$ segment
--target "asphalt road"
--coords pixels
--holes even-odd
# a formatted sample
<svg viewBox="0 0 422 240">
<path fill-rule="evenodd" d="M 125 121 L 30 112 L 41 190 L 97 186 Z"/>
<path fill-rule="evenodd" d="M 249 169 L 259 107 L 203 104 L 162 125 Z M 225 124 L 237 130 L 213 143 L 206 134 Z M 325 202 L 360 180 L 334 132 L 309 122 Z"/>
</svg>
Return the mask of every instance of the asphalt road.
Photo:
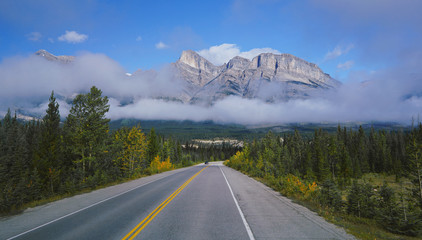
<svg viewBox="0 0 422 240">
<path fill-rule="evenodd" d="M 212 163 L 208 166 L 202 165 L 163 173 L 66 199 L 28 210 L 19 215 L 0 219 L 0 239 L 147 239 L 339 239 L 353 239 L 342 230 L 328 223 L 310 211 L 291 202 L 254 180 L 219 163 Z"/>
</svg>

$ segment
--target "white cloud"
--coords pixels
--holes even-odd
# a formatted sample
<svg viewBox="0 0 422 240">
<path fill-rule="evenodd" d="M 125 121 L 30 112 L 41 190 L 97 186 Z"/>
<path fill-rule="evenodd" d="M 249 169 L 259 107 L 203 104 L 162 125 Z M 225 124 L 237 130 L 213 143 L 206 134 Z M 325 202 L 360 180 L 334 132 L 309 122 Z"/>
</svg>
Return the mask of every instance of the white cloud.
<svg viewBox="0 0 422 240">
<path fill-rule="evenodd" d="M 326 61 L 334 59 L 346 54 L 355 46 L 352 44 L 348 44 L 350 45 L 344 46 L 338 45 L 331 51 L 326 54 L 324 60 Z"/>
<path fill-rule="evenodd" d="M 48 40 L 50 43 L 54 43 L 55 42 L 53 38 L 48 38 Z"/>
<path fill-rule="evenodd" d="M 57 95 L 60 95 L 68 100 L 75 96 L 76 93 L 82 93 L 88 91 L 90 87 L 94 85 L 101 89 L 104 95 L 129 102 L 133 99 L 142 98 L 152 98 L 160 96 L 167 96 L 171 97 L 181 94 L 183 85 L 179 80 L 173 78 L 173 73 L 170 68 L 164 68 L 157 72 L 152 70 L 137 72 L 129 77 L 126 74 L 126 70 L 115 61 L 102 54 L 83 53 L 77 56 L 72 64 L 60 64 L 56 62 L 46 61 L 41 57 L 33 55 L 26 57 L 13 57 L 4 59 L 0 64 L 0 107 L 0 111 L 14 107 L 38 114 L 44 112 L 42 103 L 48 102 L 48 97 L 53 89 Z M 66 110 L 70 106 L 63 106 Z"/>
<path fill-rule="evenodd" d="M 354 61 L 350 60 L 343 63 L 339 63 L 337 66 L 337 69 L 342 70 L 348 70 L 354 65 Z"/>
<path fill-rule="evenodd" d="M 245 52 L 241 52 L 239 47 L 235 44 L 225 43 L 217 46 L 213 46 L 208 49 L 205 49 L 198 51 L 198 54 L 205 58 L 211 62 L 216 65 L 221 65 L 228 62 L 231 59 L 236 56 L 244 57 L 251 60 L 254 57 L 262 53 L 271 53 L 280 54 L 280 52 L 276 50 L 269 48 L 256 48 Z"/>
<path fill-rule="evenodd" d="M 157 43 L 156 42 L 155 47 L 158 49 L 164 49 L 170 47 L 161 41 Z"/>
<path fill-rule="evenodd" d="M 42 34 L 39 32 L 32 32 L 26 35 L 28 39 L 28 40 L 33 41 L 40 41 L 41 37 L 42 39 Z"/>
<path fill-rule="evenodd" d="M 268 103 L 258 99 L 247 99 L 233 96 L 217 101 L 210 107 L 153 99 L 161 96 L 178 97 L 183 91 L 183 82 L 173 79 L 171 68 L 165 68 L 160 71 L 146 71 L 134 73 L 131 77 L 126 76 L 126 70 L 116 62 L 102 54 L 85 53 L 76 57 L 72 64 L 60 64 L 45 60 L 37 56 L 5 58 L 0 64 L 0 113 L 5 111 L 9 107 L 22 109 L 26 112 L 44 114 L 49 96 L 52 90 L 59 96 L 61 117 L 66 117 L 70 107 L 67 103 L 77 93 L 87 92 L 93 84 L 103 91 L 104 95 L 109 97 L 111 105 L 109 115 L 111 119 L 126 118 L 176 120 L 191 120 L 195 121 L 212 120 L 219 123 L 260 124 L 276 124 L 294 122 L 331 122 L 360 121 L 395 121 L 410 123 L 412 117 L 421 113 L 422 99 L 422 71 L 419 67 L 422 57 L 422 53 L 414 58 L 409 58 L 403 61 L 410 61 L 400 68 L 388 69 L 371 74 L 362 74 L 352 77 L 336 91 L 327 93 L 317 98 L 291 100 L 287 102 Z M 264 89 L 268 94 L 277 89 Z"/>
<path fill-rule="evenodd" d="M 137 36 L 136 41 L 142 41 L 142 37 L 141 36 Z"/>
<path fill-rule="evenodd" d="M 65 34 L 64 34 L 58 37 L 59 42 L 60 41 L 64 41 L 70 43 L 80 43 L 85 41 L 88 37 L 87 35 L 78 33 L 75 31 L 67 31 L 66 29 Z"/>
</svg>

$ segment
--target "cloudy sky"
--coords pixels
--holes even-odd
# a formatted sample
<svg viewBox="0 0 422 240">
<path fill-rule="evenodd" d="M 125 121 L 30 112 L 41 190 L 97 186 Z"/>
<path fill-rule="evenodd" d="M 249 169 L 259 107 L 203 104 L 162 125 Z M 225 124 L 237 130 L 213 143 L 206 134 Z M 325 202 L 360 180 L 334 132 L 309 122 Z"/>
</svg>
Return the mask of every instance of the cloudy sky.
<svg viewBox="0 0 422 240">
<path fill-rule="evenodd" d="M 127 0 L 111 1 L 89 0 L 1 0 L 0 5 L 0 79 L 1 83 L 0 96 L 3 105 L 14 104 L 14 97 L 43 97 L 54 88 L 57 92 L 76 91 L 96 83 L 107 93 L 124 95 L 133 90 L 133 86 L 125 85 L 116 89 L 115 78 L 109 77 L 138 70 L 157 69 L 177 60 L 183 50 L 192 49 L 216 64 L 222 64 L 237 55 L 250 58 L 262 52 L 289 53 L 317 64 L 325 72 L 344 83 L 349 88 L 343 88 L 342 101 L 335 101 L 363 115 L 350 115 L 347 119 L 344 115 L 332 116 L 333 112 L 338 112 L 338 106 L 323 104 L 316 121 L 325 120 L 328 116 L 340 120 L 372 119 L 379 115 L 390 119 L 408 118 L 417 112 L 422 94 L 421 82 L 422 56 L 422 0 L 296 0 L 172 1 L 139 1 Z M 38 63 L 30 56 L 39 49 L 44 49 L 56 55 L 78 55 L 86 64 L 83 69 L 63 70 L 55 69 L 47 73 L 39 69 L 54 69 L 46 63 Z M 299 108 L 306 103 L 295 102 L 269 110 L 284 116 L 289 107 L 296 106 L 298 112 L 305 112 L 314 107 Z M 70 79 L 64 84 L 56 79 L 70 78 L 67 71 L 78 71 L 78 80 Z M 160 82 L 161 76 L 153 84 L 149 84 L 144 92 L 168 84 Z M 372 81 L 365 90 L 356 87 L 356 83 Z M 301 120 L 298 114 L 293 114 L 292 121 Z M 362 110 L 366 105 L 372 105 L 371 109 Z M 95 72 L 96 65 L 103 73 Z M 101 84 L 95 79 L 105 79 Z M 221 105 L 215 104 L 213 112 Z M 27 88 L 16 90 L 26 84 Z M 390 101 L 389 106 L 385 106 L 386 101 Z"/>
</svg>

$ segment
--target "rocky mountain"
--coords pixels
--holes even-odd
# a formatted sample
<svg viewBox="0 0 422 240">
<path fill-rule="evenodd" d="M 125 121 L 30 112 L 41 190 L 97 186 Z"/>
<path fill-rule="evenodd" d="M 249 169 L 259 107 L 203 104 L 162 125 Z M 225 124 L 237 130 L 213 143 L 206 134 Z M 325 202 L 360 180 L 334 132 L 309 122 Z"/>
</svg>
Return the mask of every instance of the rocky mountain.
<svg viewBox="0 0 422 240">
<path fill-rule="evenodd" d="M 64 55 L 60 56 L 56 56 L 50 53 L 43 49 L 36 52 L 35 55 L 42 57 L 50 61 L 53 61 L 63 63 L 70 63 L 74 61 L 75 57 L 73 56 L 68 56 Z"/>
<path fill-rule="evenodd" d="M 185 95 L 190 96 L 190 103 L 203 102 L 213 102 L 219 99 L 232 95 L 248 98 L 259 98 L 270 102 L 301 98 L 306 98 L 323 94 L 327 90 L 336 88 L 341 84 L 325 73 L 316 65 L 289 54 L 281 54 L 263 53 L 255 57 L 251 60 L 236 56 L 227 63 L 220 66 L 215 66 L 207 60 L 194 51 L 189 50 L 183 52 L 179 60 L 172 64 L 175 69 L 176 77 L 185 81 L 187 84 Z"/>
<path fill-rule="evenodd" d="M 173 96 L 154 96 L 160 99 L 170 99 L 187 103 L 194 103 L 211 104 L 219 100 L 231 95 L 252 99 L 258 98 L 268 102 L 272 102 L 287 101 L 291 99 L 302 99 L 325 94 L 327 90 L 334 89 L 340 86 L 340 82 L 332 78 L 321 70 L 316 64 L 310 63 L 302 59 L 289 54 L 281 54 L 263 53 L 255 57 L 251 60 L 237 56 L 233 58 L 227 63 L 220 66 L 216 66 L 192 50 L 183 51 L 179 59 L 170 65 L 171 72 L 174 78 L 180 80 L 182 85 L 182 91 L 177 97 Z M 67 64 L 74 61 L 76 57 L 70 56 L 56 56 L 44 50 L 39 50 L 34 54 L 48 60 Z M 143 71 L 139 70 L 131 74 L 126 74 L 126 76 L 136 81 L 138 79 L 148 79 L 152 80 L 157 78 L 158 72 L 153 70 Z"/>
</svg>

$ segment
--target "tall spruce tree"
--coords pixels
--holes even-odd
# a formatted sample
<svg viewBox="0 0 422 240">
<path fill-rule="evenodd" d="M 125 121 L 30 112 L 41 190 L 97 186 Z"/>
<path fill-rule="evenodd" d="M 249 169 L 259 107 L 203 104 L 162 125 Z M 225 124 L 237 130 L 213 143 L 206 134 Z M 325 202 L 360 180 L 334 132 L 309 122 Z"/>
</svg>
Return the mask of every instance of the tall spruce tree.
<svg viewBox="0 0 422 240">
<path fill-rule="evenodd" d="M 160 147 L 158 137 L 155 132 L 155 129 L 153 128 L 152 127 L 148 136 L 147 151 L 147 158 L 148 162 L 147 164 L 151 163 L 154 159 L 159 153 L 160 151 Z"/>
<path fill-rule="evenodd" d="M 106 149 L 105 144 L 108 136 L 109 126 L 108 124 L 110 120 L 106 118 L 105 114 L 109 111 L 108 99 L 106 96 L 102 98 L 102 91 L 94 86 L 93 86 L 88 94 L 78 94 L 73 101 L 73 105 L 67 118 L 65 125 L 66 129 L 66 133 L 69 137 L 71 152 L 73 152 L 77 157 L 76 164 L 81 171 L 82 176 L 80 177 L 84 178 L 88 175 L 92 174 L 93 169 L 98 163 Z"/>
<path fill-rule="evenodd" d="M 43 118 L 41 128 L 41 137 L 38 149 L 35 154 L 34 161 L 34 165 L 37 170 L 43 185 L 46 188 L 53 194 L 60 182 L 61 162 L 62 145 L 61 138 L 60 122 L 59 105 L 54 96 L 54 92 L 53 90 L 50 96 L 48 107 L 46 111 L 46 114 Z"/>
<path fill-rule="evenodd" d="M 408 153 L 408 160 L 409 164 L 408 169 L 408 175 L 412 181 L 415 187 L 414 186 L 415 191 L 415 195 L 418 200 L 420 206 L 422 207 L 422 140 L 422 136 L 418 136 L 422 129 L 422 125 L 419 125 L 419 130 L 413 130 L 410 136 L 408 147 L 407 149 Z"/>
</svg>

